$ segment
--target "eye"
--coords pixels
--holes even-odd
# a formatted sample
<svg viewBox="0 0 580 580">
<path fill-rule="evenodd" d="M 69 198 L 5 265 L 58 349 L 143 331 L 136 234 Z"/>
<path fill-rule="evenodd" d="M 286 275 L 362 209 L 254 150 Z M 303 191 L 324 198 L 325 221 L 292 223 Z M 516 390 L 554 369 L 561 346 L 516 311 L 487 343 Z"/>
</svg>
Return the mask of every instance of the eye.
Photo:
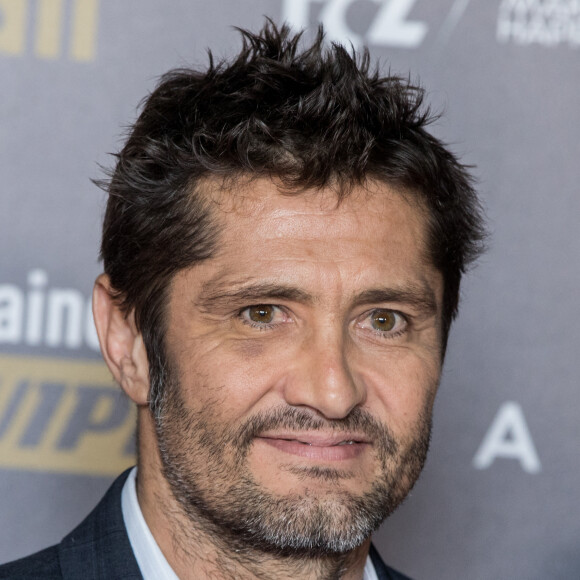
<svg viewBox="0 0 580 580">
<path fill-rule="evenodd" d="M 391 311 L 387 310 L 376 310 L 371 315 L 371 324 L 374 329 L 384 332 L 388 332 L 394 329 L 397 323 L 397 318 L 395 313 Z"/>
<path fill-rule="evenodd" d="M 376 334 L 384 338 L 392 338 L 401 334 L 407 329 L 408 323 L 406 318 L 399 312 L 388 309 L 376 309 L 365 315 L 357 325 L 360 328 L 372 331 Z"/>
<path fill-rule="evenodd" d="M 274 318 L 275 312 L 275 307 L 271 305 L 255 305 L 245 309 L 244 312 L 249 320 L 255 323 L 264 324 L 268 324 L 272 322 Z"/>
<path fill-rule="evenodd" d="M 269 304 L 257 304 L 245 308 L 239 311 L 239 317 L 243 323 L 257 329 L 262 330 L 274 329 L 279 325 L 290 321 L 288 316 L 282 307 Z"/>
</svg>

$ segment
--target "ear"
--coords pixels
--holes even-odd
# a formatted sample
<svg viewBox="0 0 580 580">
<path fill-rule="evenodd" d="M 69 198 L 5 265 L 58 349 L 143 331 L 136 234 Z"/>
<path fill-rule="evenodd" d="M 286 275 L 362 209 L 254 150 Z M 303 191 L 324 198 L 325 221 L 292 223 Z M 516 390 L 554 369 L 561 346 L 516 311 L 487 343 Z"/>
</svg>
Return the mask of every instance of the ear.
<svg viewBox="0 0 580 580">
<path fill-rule="evenodd" d="M 115 379 L 120 385 L 128 396 L 132 400 L 138 405 L 147 405 L 149 396 L 149 373 L 147 356 L 141 333 L 137 330 L 132 311 L 128 316 L 120 309 L 117 303 L 113 298 L 114 294 L 108 275 L 102 274 L 96 280 L 93 292 L 93 313 L 102 354 Z"/>
</svg>

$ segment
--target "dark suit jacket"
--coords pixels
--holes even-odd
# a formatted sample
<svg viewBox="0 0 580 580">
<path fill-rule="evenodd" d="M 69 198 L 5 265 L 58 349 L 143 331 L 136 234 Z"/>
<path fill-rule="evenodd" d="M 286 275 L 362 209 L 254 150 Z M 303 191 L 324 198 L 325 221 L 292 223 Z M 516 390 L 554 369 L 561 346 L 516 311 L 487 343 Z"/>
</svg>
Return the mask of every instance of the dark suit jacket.
<svg viewBox="0 0 580 580">
<path fill-rule="evenodd" d="M 132 550 L 123 520 L 121 504 L 121 492 L 128 474 L 127 470 L 112 485 L 98 505 L 80 525 L 63 539 L 61 543 L 19 560 L 0 566 L 0 579 L 23 580 L 142 580 L 142 576 Z M 371 547 L 370 555 L 380 580 L 410 580 L 406 577 L 386 566 L 375 549 Z"/>
</svg>

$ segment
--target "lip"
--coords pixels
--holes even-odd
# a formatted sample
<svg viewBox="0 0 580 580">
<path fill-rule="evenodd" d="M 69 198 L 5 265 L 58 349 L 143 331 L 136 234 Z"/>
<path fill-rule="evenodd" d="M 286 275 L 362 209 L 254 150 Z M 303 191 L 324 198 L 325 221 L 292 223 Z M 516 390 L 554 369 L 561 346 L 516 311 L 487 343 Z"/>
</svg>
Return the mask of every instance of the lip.
<svg viewBox="0 0 580 580">
<path fill-rule="evenodd" d="M 288 454 L 319 461 L 340 461 L 355 458 L 371 445 L 370 440 L 364 435 L 353 433 L 338 433 L 326 434 L 318 432 L 308 432 L 292 433 L 266 433 L 259 436 L 257 440 Z"/>
</svg>

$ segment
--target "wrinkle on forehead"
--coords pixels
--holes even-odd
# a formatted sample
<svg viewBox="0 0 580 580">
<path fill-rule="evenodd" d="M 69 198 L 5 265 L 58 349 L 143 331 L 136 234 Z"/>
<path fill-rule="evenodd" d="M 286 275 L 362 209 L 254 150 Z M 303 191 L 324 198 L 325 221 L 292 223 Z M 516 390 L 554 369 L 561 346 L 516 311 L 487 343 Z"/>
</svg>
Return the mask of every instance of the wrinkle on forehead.
<svg viewBox="0 0 580 580">
<path fill-rule="evenodd" d="M 346 198 L 339 200 L 335 191 L 331 189 L 307 190 L 290 195 L 281 190 L 273 179 L 249 179 L 235 182 L 235 186 L 229 190 L 209 179 L 202 189 L 212 200 L 217 210 L 213 216 L 222 232 L 220 245 L 225 251 L 227 245 L 236 244 L 235 236 L 228 236 L 228 229 L 236 230 L 236 221 L 254 220 L 251 230 L 240 228 L 236 235 L 259 241 L 261 234 L 270 241 L 280 238 L 298 243 L 306 241 L 311 243 L 318 239 L 328 242 L 329 236 L 320 235 L 331 231 L 337 239 L 359 239 L 369 215 L 365 210 L 377 212 L 377 199 L 383 201 L 380 211 L 384 214 L 385 226 L 395 227 L 399 218 L 406 228 L 411 228 L 413 241 L 422 245 L 425 260 L 427 256 L 426 231 L 428 212 L 421 200 L 411 192 L 376 181 L 370 181 L 363 186 L 355 187 Z M 412 211 L 406 212 L 398 200 L 403 200 Z M 376 220 L 369 220 L 370 223 L 376 224 Z"/>
<path fill-rule="evenodd" d="M 365 268 L 364 262 L 394 258 L 394 264 L 404 267 L 402 260 L 418 274 L 431 266 L 426 250 L 427 223 L 424 210 L 411 193 L 402 193 L 383 184 L 372 183 L 372 187 L 356 189 L 337 206 L 336 192 L 329 190 L 311 190 L 292 196 L 281 194 L 273 181 L 256 178 L 232 194 L 214 186 L 213 193 L 221 199 L 214 216 L 221 233 L 214 259 L 220 257 L 234 259 L 233 266 L 242 265 L 236 259 L 249 256 L 258 261 L 268 260 L 268 267 L 276 269 L 288 262 L 294 262 L 298 268 L 311 259 L 330 271 L 350 261 L 358 262 L 361 270 Z"/>
</svg>

